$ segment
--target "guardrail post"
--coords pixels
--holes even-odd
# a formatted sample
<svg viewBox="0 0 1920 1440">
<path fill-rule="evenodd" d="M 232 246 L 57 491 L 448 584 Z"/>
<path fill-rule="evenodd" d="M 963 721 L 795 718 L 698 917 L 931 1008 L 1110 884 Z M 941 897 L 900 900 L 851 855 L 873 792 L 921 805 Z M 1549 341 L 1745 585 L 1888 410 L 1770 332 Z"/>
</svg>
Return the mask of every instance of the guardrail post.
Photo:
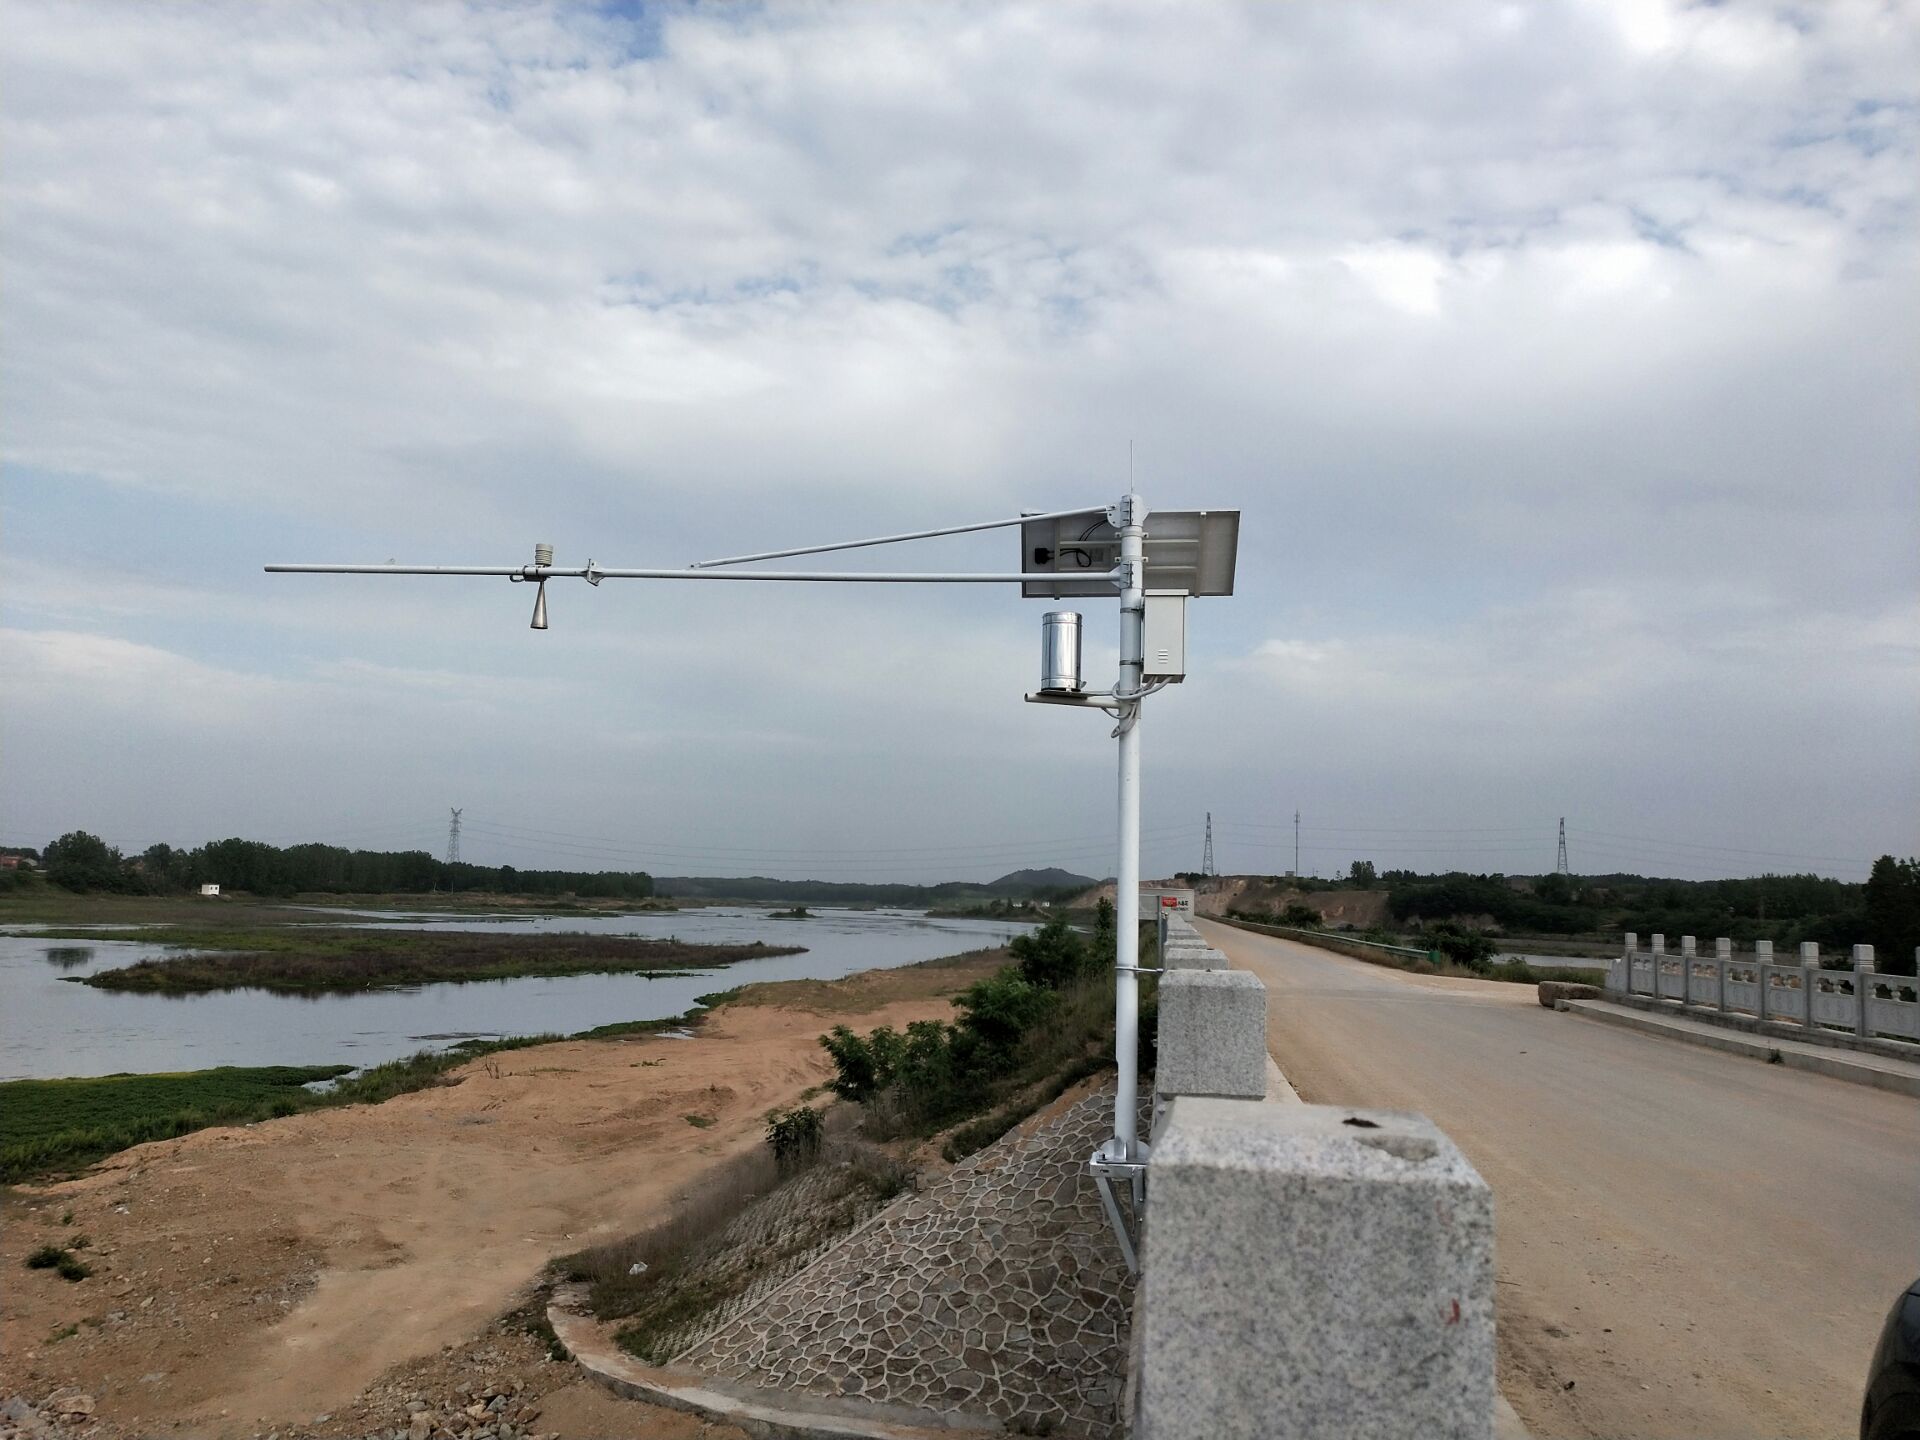
<svg viewBox="0 0 1920 1440">
<path fill-rule="evenodd" d="M 1716 996 L 1717 1008 L 1723 1013 L 1729 1009 L 1727 996 L 1728 970 L 1732 957 L 1732 941 L 1730 937 L 1718 937 L 1715 943 L 1716 948 L 1715 961 L 1717 992 Z"/>
<path fill-rule="evenodd" d="M 1763 1022 L 1768 1019 L 1768 978 L 1767 969 L 1773 962 L 1773 942 L 1769 940 L 1755 941 L 1755 971 L 1759 996 L 1757 1004 L 1757 1016 Z"/>
<path fill-rule="evenodd" d="M 1864 1039 L 1872 1034 L 1869 1004 L 1872 993 L 1875 968 L 1874 948 L 1870 943 L 1853 946 L 1852 954 L 1857 1015 L 1856 1034 Z"/>
<path fill-rule="evenodd" d="M 1802 973 L 1802 984 L 1804 996 L 1804 1026 L 1810 1030 L 1817 1028 L 1814 1013 L 1814 1001 L 1820 970 L 1819 945 L 1812 942 L 1802 942 L 1799 947 L 1799 956 Z"/>
<path fill-rule="evenodd" d="M 1655 932 L 1650 941 L 1650 981 L 1649 994 L 1658 1001 L 1660 997 L 1660 983 L 1661 967 L 1665 954 L 1665 934 Z"/>
<path fill-rule="evenodd" d="M 1683 1009 L 1691 1005 L 1691 982 L 1693 965 L 1697 955 L 1697 946 L 1696 937 L 1689 935 L 1682 935 L 1681 943 L 1682 994 L 1680 998 Z"/>
</svg>

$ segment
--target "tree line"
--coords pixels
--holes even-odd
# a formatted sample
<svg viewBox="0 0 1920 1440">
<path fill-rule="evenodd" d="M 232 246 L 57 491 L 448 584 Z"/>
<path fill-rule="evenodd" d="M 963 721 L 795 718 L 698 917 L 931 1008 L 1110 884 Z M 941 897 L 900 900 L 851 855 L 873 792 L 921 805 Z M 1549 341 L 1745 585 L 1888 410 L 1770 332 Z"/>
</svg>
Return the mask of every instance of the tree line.
<svg viewBox="0 0 1920 1440">
<path fill-rule="evenodd" d="M 48 844 L 38 858 L 49 882 L 74 892 L 166 895 L 193 891 L 206 883 L 256 894 L 282 897 L 302 893 L 347 894 L 403 894 L 441 891 L 639 899 L 653 895 L 653 878 L 645 872 L 532 870 L 446 862 L 425 851 L 368 851 L 314 843 L 283 847 L 237 838 L 212 841 L 190 850 L 159 843 L 131 856 L 86 831 L 73 831 Z"/>
<path fill-rule="evenodd" d="M 1514 876 L 1457 872 L 1433 875 L 1394 869 L 1377 872 L 1371 862 L 1357 861 L 1345 881 L 1274 877 L 1272 882 L 1308 894 L 1355 888 L 1387 890 L 1387 911 L 1396 922 L 1421 928 L 1454 921 L 1491 926 L 1507 935 L 1570 936 L 1632 932 L 1731 938 L 1743 948 L 1760 939 L 1787 946 L 1813 941 L 1830 956 L 1844 957 L 1852 944 L 1873 944 L 1877 968 L 1886 973 L 1913 974 L 1920 937 L 1920 860 L 1882 855 L 1863 884 L 1809 874 L 1771 874 L 1747 878 L 1692 881 L 1626 874 Z M 1314 923 L 1319 912 L 1294 900 L 1281 915 L 1284 923 Z"/>
</svg>

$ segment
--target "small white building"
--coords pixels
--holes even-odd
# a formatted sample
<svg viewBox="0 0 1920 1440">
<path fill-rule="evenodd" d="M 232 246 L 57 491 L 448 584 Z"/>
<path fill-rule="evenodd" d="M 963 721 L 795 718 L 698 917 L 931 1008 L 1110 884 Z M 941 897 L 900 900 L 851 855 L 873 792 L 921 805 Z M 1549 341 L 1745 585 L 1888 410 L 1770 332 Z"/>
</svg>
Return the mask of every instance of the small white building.
<svg viewBox="0 0 1920 1440">
<path fill-rule="evenodd" d="M 203 897 L 218 897 L 221 893 L 221 886 L 216 883 L 202 883 L 199 888 L 199 894 Z"/>
</svg>

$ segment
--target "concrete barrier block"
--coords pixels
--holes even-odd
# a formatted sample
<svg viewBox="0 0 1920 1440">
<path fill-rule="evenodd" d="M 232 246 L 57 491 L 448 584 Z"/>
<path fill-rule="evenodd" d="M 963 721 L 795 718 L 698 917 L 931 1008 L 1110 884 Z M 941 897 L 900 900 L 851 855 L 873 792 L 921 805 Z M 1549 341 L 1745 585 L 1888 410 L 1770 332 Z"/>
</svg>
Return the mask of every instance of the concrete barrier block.
<svg viewBox="0 0 1920 1440">
<path fill-rule="evenodd" d="M 1173 1100 L 1149 1164 L 1150 1213 L 1141 1286 L 1142 1347 L 1137 1431 L 1146 1440 L 1219 1440 L 1223 1437 L 1490 1438 L 1495 1408 L 1492 1198 L 1487 1185 L 1448 1138 L 1423 1117 L 1391 1112 L 1183 1097 Z"/>
<path fill-rule="evenodd" d="M 1192 970 L 1229 969 L 1229 963 L 1223 954 L 1201 942 L 1195 942 L 1170 943 L 1161 958 L 1162 967 L 1168 970 Z"/>
<path fill-rule="evenodd" d="M 1229 970 L 1181 970 L 1163 974 L 1158 993 L 1158 1054 L 1155 1086 L 1162 1095 L 1226 1096 L 1260 1100 L 1267 1091 L 1266 1006 L 1265 986 L 1248 972 Z"/>
</svg>

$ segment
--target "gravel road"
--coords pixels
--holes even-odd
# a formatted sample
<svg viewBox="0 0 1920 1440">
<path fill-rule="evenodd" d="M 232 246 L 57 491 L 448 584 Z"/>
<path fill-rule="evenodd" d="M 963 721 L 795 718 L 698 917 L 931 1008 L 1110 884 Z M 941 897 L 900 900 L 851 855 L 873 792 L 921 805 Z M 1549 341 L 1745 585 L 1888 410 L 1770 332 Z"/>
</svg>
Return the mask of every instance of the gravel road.
<svg viewBox="0 0 1920 1440">
<path fill-rule="evenodd" d="M 1920 1273 L 1920 1101 L 1594 1023 L 1538 1007 L 1532 986 L 1411 976 L 1294 943 L 1201 921 L 1207 939 L 1269 986 L 1269 1048 L 1306 1101 L 1420 1110 L 1453 1137 L 1493 1187 L 1496 1207 L 1501 1386 L 1535 1436 L 1755 1437 L 1852 1435 L 1872 1341 L 1894 1297 Z"/>
</svg>

